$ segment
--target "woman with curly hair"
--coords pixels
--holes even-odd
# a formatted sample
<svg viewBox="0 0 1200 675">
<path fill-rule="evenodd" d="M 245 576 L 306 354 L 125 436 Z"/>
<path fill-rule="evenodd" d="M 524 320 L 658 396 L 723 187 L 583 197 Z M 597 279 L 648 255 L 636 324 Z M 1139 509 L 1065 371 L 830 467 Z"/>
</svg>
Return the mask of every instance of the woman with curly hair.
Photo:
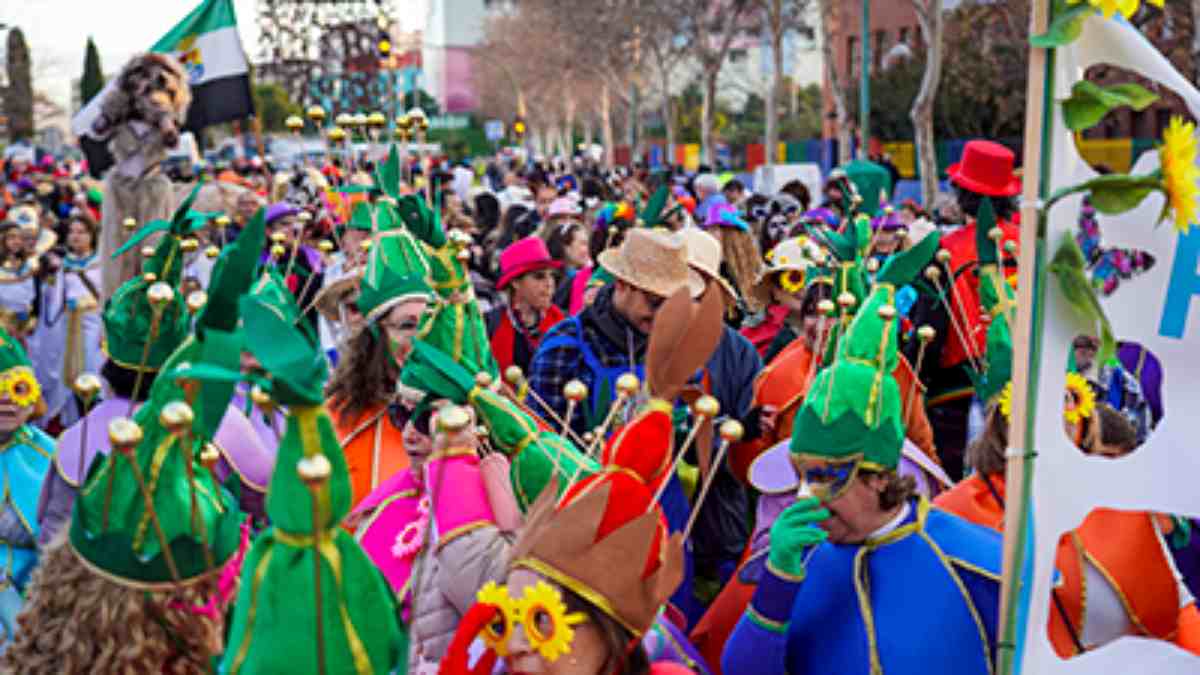
<svg viewBox="0 0 1200 675">
<path fill-rule="evenodd" d="M 211 598 L 220 596 L 221 576 L 211 576 L 179 591 L 169 590 L 151 592 L 113 582 L 109 576 L 97 574 L 71 549 L 64 529 L 43 552 L 43 560 L 30 579 L 33 591 L 18 618 L 19 632 L 0 658 L 0 669 L 32 675 L 88 672 L 193 674 L 210 672 L 210 660 L 223 652 L 225 624 L 223 611 L 200 611 Z M 237 575 L 225 582 L 227 597 L 232 598 L 237 589 Z"/>
</svg>

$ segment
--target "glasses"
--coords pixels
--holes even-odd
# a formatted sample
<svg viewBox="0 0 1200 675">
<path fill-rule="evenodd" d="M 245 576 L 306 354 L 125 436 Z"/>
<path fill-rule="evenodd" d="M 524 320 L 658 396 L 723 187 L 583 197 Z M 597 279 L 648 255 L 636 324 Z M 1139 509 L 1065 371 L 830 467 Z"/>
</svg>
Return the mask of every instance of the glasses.
<svg viewBox="0 0 1200 675">
<path fill-rule="evenodd" d="M 522 597 L 513 599 L 506 586 L 500 586 L 493 582 L 486 583 L 477 594 L 477 602 L 495 607 L 497 611 L 492 621 L 483 630 L 482 639 L 498 656 L 508 655 L 508 643 L 516 626 L 523 625 L 529 646 L 550 663 L 570 652 L 574 634 L 574 626 L 586 622 L 586 616 L 580 612 L 569 613 L 560 591 L 546 582 L 540 580 L 534 585 L 525 587 Z"/>
<path fill-rule="evenodd" d="M 805 468 L 800 472 L 804 483 L 808 485 L 813 495 L 823 502 L 831 502 L 841 497 L 850 487 L 854 478 L 858 475 L 861 464 L 857 459 L 848 461 L 814 466 Z"/>
<path fill-rule="evenodd" d="M 411 421 L 415 430 L 425 436 L 430 436 L 432 412 L 432 408 L 427 407 L 414 415 L 414 409 L 407 402 L 401 401 L 390 404 L 387 409 L 389 420 L 394 428 L 401 430 Z"/>
<path fill-rule="evenodd" d="M 410 318 L 394 323 L 383 323 L 382 326 L 386 331 L 399 333 L 403 335 L 408 335 L 415 334 L 420 325 L 420 319 L 414 318 Z"/>
<path fill-rule="evenodd" d="M 0 399 L 7 399 L 20 407 L 25 407 L 36 404 L 41 395 L 40 386 L 32 370 L 24 366 L 18 366 L 0 374 Z"/>
</svg>

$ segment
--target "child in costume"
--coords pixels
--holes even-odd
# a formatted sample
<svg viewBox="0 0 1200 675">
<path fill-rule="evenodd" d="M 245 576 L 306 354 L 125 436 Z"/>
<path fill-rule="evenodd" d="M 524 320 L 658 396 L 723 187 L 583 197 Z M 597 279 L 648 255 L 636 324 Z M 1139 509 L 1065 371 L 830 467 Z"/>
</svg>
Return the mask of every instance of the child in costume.
<svg viewBox="0 0 1200 675">
<path fill-rule="evenodd" d="M 196 191 L 178 208 L 171 222 L 155 221 L 131 240 L 131 248 L 150 230 L 167 229 L 152 255 L 143 262 L 145 274 L 123 283 L 104 308 L 107 362 L 101 372 L 108 384 L 104 397 L 84 417 L 62 433 L 58 442 L 69 451 L 55 455 L 55 470 L 46 477 L 38 503 L 37 518 L 43 532 L 40 541 L 47 544 L 67 522 L 77 493 L 95 459 L 108 453 L 107 426 L 116 417 L 129 416 L 155 384 L 159 371 L 172 353 L 196 339 L 189 334 L 193 311 L 212 323 L 223 312 L 220 322 L 228 325 L 228 339 L 221 338 L 223 347 L 235 356 L 240 350 L 240 340 L 234 336 L 237 318 L 236 298 L 240 288 L 249 285 L 264 236 L 261 211 L 241 232 L 238 239 L 216 263 L 205 308 L 200 309 L 201 295 L 185 300 L 177 291 L 183 274 L 180 262 L 181 242 L 194 222 L 194 213 L 189 210 Z M 212 441 L 219 457 L 216 469 L 220 481 L 236 475 L 240 484 L 240 506 L 261 522 L 263 515 L 263 501 L 274 455 L 261 441 L 243 412 L 227 398 L 227 406 Z M 167 295 L 161 303 L 151 302 L 149 289 L 159 283 Z M 99 393 L 93 390 L 86 394 L 90 404 Z"/>
<path fill-rule="evenodd" d="M 0 552 L 6 562 L 0 572 L 0 646 L 10 640 L 16 631 L 15 618 L 22 605 L 22 596 L 39 556 L 37 541 L 39 533 L 36 519 L 37 491 L 50 469 L 55 450 L 54 440 L 28 422 L 38 417 L 45 407 L 39 384 L 34 376 L 33 367 L 20 343 L 0 328 L 0 468 L 5 486 L 0 521 Z"/>
<path fill-rule="evenodd" d="M 891 375 L 897 364 L 896 288 L 907 274 L 884 268 L 872 293 L 862 303 L 851 297 L 839 303 L 844 319 L 861 307 L 836 338 L 836 359 L 819 372 L 796 419 L 791 443 L 792 461 L 802 478 L 801 498 L 781 514 L 772 527 L 767 564 L 752 601 L 725 648 L 721 665 L 726 673 L 875 673 L 880 672 L 989 673 L 994 656 L 999 604 L 1001 539 L 993 533 L 931 507 L 926 499 L 912 496 L 913 482 L 896 475 L 904 433 L 899 385 Z M 893 264 L 922 270 L 926 261 L 896 258 Z"/>
</svg>

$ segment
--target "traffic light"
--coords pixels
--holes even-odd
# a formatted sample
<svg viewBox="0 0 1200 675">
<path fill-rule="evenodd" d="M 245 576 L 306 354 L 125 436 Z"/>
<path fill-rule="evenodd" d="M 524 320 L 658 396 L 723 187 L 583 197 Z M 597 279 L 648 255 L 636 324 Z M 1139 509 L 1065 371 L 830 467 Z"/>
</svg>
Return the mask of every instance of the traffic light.
<svg viewBox="0 0 1200 675">
<path fill-rule="evenodd" d="M 524 138 L 526 131 L 526 124 L 522 116 L 518 116 L 515 120 L 512 127 L 517 140 L 521 140 Z"/>
<path fill-rule="evenodd" d="M 381 31 L 377 43 L 377 47 L 380 59 L 385 59 L 389 58 L 391 52 L 392 46 L 390 39 L 386 31 Z"/>
</svg>

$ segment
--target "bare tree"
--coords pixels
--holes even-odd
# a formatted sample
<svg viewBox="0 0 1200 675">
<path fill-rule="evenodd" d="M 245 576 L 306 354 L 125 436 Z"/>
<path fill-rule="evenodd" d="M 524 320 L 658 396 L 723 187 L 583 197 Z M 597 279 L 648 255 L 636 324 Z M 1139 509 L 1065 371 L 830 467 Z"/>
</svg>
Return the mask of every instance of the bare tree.
<svg viewBox="0 0 1200 675">
<path fill-rule="evenodd" d="M 942 9 L 942 0 L 912 0 L 926 48 L 925 68 L 920 87 L 912 105 L 910 116 L 914 126 L 918 165 L 921 183 L 923 203 L 932 205 L 938 186 L 937 158 L 934 135 L 933 110 L 941 77 L 943 50 L 944 16 Z"/>
<path fill-rule="evenodd" d="M 779 140 L 778 99 L 783 86 L 784 74 L 783 53 L 786 36 L 791 32 L 813 30 L 806 24 L 810 6 L 810 0 L 757 0 L 762 13 L 771 50 L 772 62 L 772 73 L 767 86 L 764 102 L 766 127 L 765 132 L 765 144 L 769 164 L 776 163 L 776 150 Z"/>
<path fill-rule="evenodd" d="M 680 37 L 690 55 L 700 67 L 703 81 L 702 93 L 701 136 L 704 162 L 712 166 L 715 162 L 713 127 L 718 77 L 737 35 L 748 28 L 746 24 L 754 4 L 749 0 L 700 0 L 693 3 L 694 12 L 682 22 Z"/>
<path fill-rule="evenodd" d="M 20 28 L 14 28 L 8 33 L 6 65 L 8 85 L 5 91 L 4 111 L 8 117 L 8 126 L 10 139 L 15 141 L 32 137 L 34 130 L 34 95 L 31 66 L 30 53 L 22 32 Z"/>
<path fill-rule="evenodd" d="M 835 110 L 839 153 L 838 164 L 844 164 L 850 161 L 852 142 L 847 97 L 839 78 L 836 65 L 836 56 L 832 38 L 835 7 L 834 0 L 820 0 L 821 4 L 822 48 L 825 76 L 829 84 L 829 90 L 833 99 Z"/>
</svg>

